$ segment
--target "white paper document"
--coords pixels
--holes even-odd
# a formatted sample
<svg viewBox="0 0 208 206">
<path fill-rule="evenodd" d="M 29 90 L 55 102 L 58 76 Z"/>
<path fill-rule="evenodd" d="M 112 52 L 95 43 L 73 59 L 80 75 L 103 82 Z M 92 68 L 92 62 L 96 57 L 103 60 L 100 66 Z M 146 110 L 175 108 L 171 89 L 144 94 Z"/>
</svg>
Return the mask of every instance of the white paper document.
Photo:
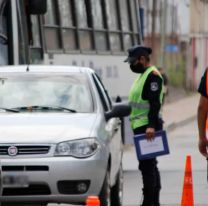
<svg viewBox="0 0 208 206">
<path fill-rule="evenodd" d="M 152 141 L 147 141 L 146 139 L 139 141 L 140 146 L 141 150 L 141 154 L 144 155 L 148 154 L 153 153 L 164 151 L 164 147 L 163 143 L 162 136 L 159 136 Z"/>
<path fill-rule="evenodd" d="M 158 156 L 169 154 L 169 148 L 167 138 L 166 131 L 162 130 L 155 132 L 155 138 L 151 141 L 147 141 L 147 138 L 145 133 L 136 135 L 134 136 L 134 140 L 137 156 L 138 160 L 142 160 L 147 159 L 154 158 Z"/>
</svg>

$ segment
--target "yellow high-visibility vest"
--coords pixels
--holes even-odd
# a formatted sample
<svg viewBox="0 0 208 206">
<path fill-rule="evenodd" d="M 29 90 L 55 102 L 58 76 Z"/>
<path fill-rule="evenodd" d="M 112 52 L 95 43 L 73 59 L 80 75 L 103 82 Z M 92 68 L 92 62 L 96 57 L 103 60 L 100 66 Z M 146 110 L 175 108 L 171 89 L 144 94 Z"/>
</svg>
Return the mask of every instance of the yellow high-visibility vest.
<svg viewBox="0 0 208 206">
<path fill-rule="evenodd" d="M 142 94 L 144 86 L 144 85 L 149 74 L 153 71 L 157 72 L 161 79 L 162 79 L 162 77 L 160 73 L 155 66 L 150 66 L 152 67 L 147 68 L 145 72 L 140 75 L 139 76 L 134 82 L 132 86 L 130 91 L 128 101 L 129 99 L 129 104 L 131 105 L 132 109 L 130 116 L 131 125 L 132 129 L 134 129 L 149 124 L 148 115 L 150 109 L 150 105 L 148 100 L 146 100 L 142 99 Z M 160 94 L 160 102 L 162 105 L 163 94 L 163 85 Z"/>
</svg>

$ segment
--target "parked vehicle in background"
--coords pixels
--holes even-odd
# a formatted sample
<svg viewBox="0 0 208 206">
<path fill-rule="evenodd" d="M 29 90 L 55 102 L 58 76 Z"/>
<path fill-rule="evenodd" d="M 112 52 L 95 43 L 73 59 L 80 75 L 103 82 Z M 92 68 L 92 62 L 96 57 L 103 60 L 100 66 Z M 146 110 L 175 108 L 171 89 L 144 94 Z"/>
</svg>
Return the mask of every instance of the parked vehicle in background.
<svg viewBox="0 0 208 206">
<path fill-rule="evenodd" d="M 128 115 L 130 111 L 130 106 L 121 103 L 113 104 L 105 88 L 96 73 L 91 69 L 82 67 L 60 66 L 53 66 L 23 65 L 21 66 L 8 66 L 0 68 L 0 144 L 1 188 L 1 192 L 0 201 L 7 205 L 9 201 L 13 205 L 28 205 L 31 203 L 35 205 L 45 205 L 49 202 L 80 204 L 84 203 L 88 195 L 99 195 L 102 206 L 122 206 L 122 142 L 120 126 L 120 118 Z"/>
</svg>

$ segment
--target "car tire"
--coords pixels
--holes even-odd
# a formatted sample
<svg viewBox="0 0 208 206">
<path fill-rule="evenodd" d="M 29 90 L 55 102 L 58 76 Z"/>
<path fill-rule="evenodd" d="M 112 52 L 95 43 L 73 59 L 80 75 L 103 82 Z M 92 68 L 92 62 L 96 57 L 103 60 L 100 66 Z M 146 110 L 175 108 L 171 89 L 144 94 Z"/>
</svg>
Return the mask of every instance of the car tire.
<svg viewBox="0 0 208 206">
<path fill-rule="evenodd" d="M 121 164 L 119 171 L 118 172 L 118 173 L 116 181 L 116 183 L 111 189 L 111 202 L 112 206 L 122 206 L 123 204 L 123 169 Z"/>
<path fill-rule="evenodd" d="M 101 206 L 111 206 L 111 194 L 110 179 L 110 174 L 108 170 L 106 173 L 106 174 L 103 184 L 99 197 L 100 199 Z"/>
</svg>

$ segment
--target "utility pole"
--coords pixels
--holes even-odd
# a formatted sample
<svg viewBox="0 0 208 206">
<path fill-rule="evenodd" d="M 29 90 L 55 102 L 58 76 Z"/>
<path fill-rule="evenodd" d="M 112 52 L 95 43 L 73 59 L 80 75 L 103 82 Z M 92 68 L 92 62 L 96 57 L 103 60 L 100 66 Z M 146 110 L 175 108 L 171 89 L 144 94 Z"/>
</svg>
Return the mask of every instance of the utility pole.
<svg viewBox="0 0 208 206">
<path fill-rule="evenodd" d="M 155 51 L 155 35 L 156 37 L 155 32 L 156 23 L 155 25 L 156 20 L 157 10 L 157 0 L 152 0 L 152 30 L 151 34 L 152 44 L 152 48 L 154 53 L 153 57 L 153 61 L 155 61 L 155 56 L 156 58 Z"/>
<path fill-rule="evenodd" d="M 166 24 L 167 20 L 166 22 L 167 16 L 168 0 L 164 0 L 161 7 L 162 11 L 161 12 L 162 15 L 161 20 L 161 45 L 160 58 L 161 56 L 160 61 L 160 65 L 163 69 L 164 67 L 164 61 L 165 49 L 164 51 L 165 47 L 165 43 L 166 31 Z"/>
</svg>

